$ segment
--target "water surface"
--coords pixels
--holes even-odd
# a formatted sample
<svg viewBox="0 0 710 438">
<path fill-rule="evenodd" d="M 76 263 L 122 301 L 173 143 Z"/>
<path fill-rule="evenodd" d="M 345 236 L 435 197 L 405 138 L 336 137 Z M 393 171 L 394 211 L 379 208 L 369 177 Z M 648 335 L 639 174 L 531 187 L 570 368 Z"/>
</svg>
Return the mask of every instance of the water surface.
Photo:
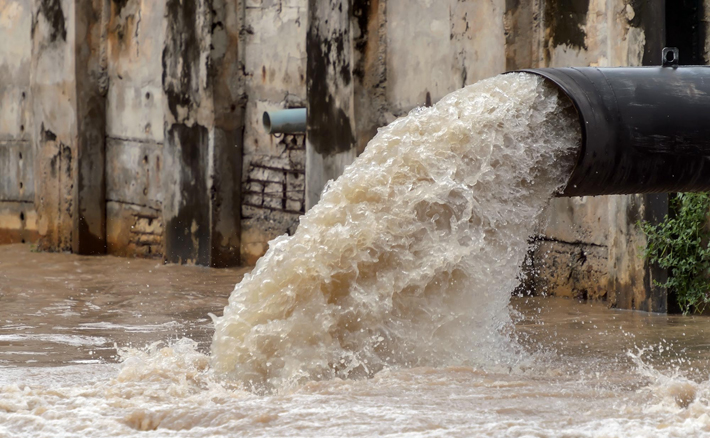
<svg viewBox="0 0 710 438">
<path fill-rule="evenodd" d="M 585 436 L 594 437 L 703 436 L 710 433 L 710 387 L 707 383 L 710 357 L 710 318 L 671 316 L 608 309 L 604 303 L 587 304 L 558 298 L 513 298 L 510 314 L 515 323 L 514 335 L 535 359 L 517 367 L 423 367 L 380 371 L 372 379 L 311 382 L 281 393 L 260 396 L 228 382 L 220 382 L 209 374 L 208 348 L 213 329 L 206 312 L 219 312 L 243 271 L 164 266 L 154 261 L 32 253 L 26 245 L 0 246 L 0 437 L 123 436 L 455 436 Z M 135 349 L 118 356 L 114 343 L 120 348 L 132 345 Z M 628 355 L 642 355 L 640 361 Z"/>
</svg>

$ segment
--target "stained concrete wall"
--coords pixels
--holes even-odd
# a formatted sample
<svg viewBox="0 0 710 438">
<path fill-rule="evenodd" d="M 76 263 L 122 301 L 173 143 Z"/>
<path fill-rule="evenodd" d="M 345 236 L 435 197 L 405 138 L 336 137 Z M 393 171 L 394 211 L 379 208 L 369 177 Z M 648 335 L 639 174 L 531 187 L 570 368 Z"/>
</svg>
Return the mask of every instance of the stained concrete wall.
<svg viewBox="0 0 710 438">
<path fill-rule="evenodd" d="M 220 266 L 255 262 L 266 250 L 270 239 L 296 230 L 300 215 L 318 200 L 323 186 L 358 155 L 380 127 L 420 105 L 429 105 L 460 87 L 507 70 L 531 67 L 582 65 L 605 66 L 657 64 L 665 33 L 662 0 L 439 0 L 156 0 L 0 0 L 0 242 L 37 241 L 42 249 L 164 258 L 169 261 Z M 662 310 L 662 293 L 651 286 L 662 274 L 644 262 L 637 250 L 645 242 L 633 223 L 639 219 L 658 219 L 663 213 L 664 200 L 645 196 L 564 198 L 553 201 L 529 263 L 538 274 L 528 283 L 538 293 L 605 299 L 618 307 Z M 262 129 L 263 110 L 308 107 L 308 135 L 269 136 Z"/>
<path fill-rule="evenodd" d="M 0 5 L 0 34 L 3 40 L 0 44 L 0 243 L 36 242 L 39 237 L 37 226 L 37 215 L 34 206 L 34 153 L 31 142 L 32 122 L 29 96 L 30 82 L 32 42 L 30 38 L 32 23 L 32 13 L 31 6 L 26 0 L 1 0 Z"/>
<path fill-rule="evenodd" d="M 106 153 L 107 251 L 111 254 L 126 256 L 163 256 L 163 232 L 162 213 L 163 193 L 160 175 L 164 135 L 163 124 L 164 94 L 162 88 L 162 54 L 165 37 L 165 2 L 127 0 L 111 3 L 111 16 L 108 26 L 107 52 L 108 58 L 108 84 L 106 110 Z"/>
<path fill-rule="evenodd" d="M 105 148 L 105 100 L 101 84 L 105 82 L 102 42 L 103 19 L 106 4 L 99 0 L 34 0 L 32 4 L 30 89 L 32 126 L 32 142 L 34 151 L 35 205 L 38 214 L 39 248 L 46 250 L 72 251 L 87 254 L 105 253 L 105 186 L 104 182 Z"/>
<path fill-rule="evenodd" d="M 307 42 L 308 65 L 307 74 L 309 114 L 307 136 L 306 167 L 318 172 L 306 172 L 306 208 L 314 206 L 328 180 L 335 178 L 354 160 L 379 127 L 417 106 L 431 104 L 445 95 L 463 86 L 504 71 L 505 65 L 504 1 L 500 0 L 485 2 L 475 1 L 385 0 L 356 0 L 348 1 L 310 0 Z"/>
<path fill-rule="evenodd" d="M 306 54 L 307 2 L 303 0 L 249 0 L 244 2 L 244 30 L 242 38 L 245 91 L 247 98 L 244 128 L 244 146 L 242 186 L 243 199 L 241 210 L 242 215 L 241 256 L 245 263 L 252 264 L 268 249 L 268 241 L 284 233 L 294 233 L 300 216 L 305 212 L 305 135 L 273 136 L 266 134 L 262 126 L 262 116 L 264 111 L 276 109 L 306 107 Z"/>
<path fill-rule="evenodd" d="M 312 205 L 326 181 L 340 170 L 373 134 L 372 125 L 383 125 L 416 106 L 431 104 L 447 93 L 465 85 L 507 70 L 533 67 L 646 65 L 659 63 L 664 34 L 662 1 L 613 0 L 479 1 L 362 1 L 336 2 L 343 6 L 335 9 L 332 1 L 311 0 L 309 4 L 308 71 L 307 206 Z M 663 214 L 663 200 L 645 196 L 612 196 L 553 200 L 548 210 L 549 221 L 540 229 L 530 261 L 533 280 L 528 284 L 532 292 L 606 300 L 618 307 L 662 311 L 666 308 L 665 292 L 653 285 L 653 280 L 662 280 L 664 273 L 648 265 L 639 253 L 645 241 L 635 224 L 638 220 L 658 220 Z M 333 133 L 327 131 L 326 126 L 337 127 Z M 352 96 L 369 96 L 369 101 Z"/>
<path fill-rule="evenodd" d="M 36 241 L 40 249 L 88 254 L 106 253 L 162 257 L 170 261 L 220 266 L 239 264 L 241 200 L 242 142 L 245 97 L 240 62 L 241 1 L 208 0 L 197 2 L 130 0 L 47 0 L 17 1 L 3 0 L 0 4 L 0 206 L 0 242 Z"/>
<path fill-rule="evenodd" d="M 636 224 L 640 220 L 659 220 L 653 214 L 657 208 L 657 200 L 642 195 L 554 199 L 548 209 L 549 221 L 541 231 L 532 262 L 537 277 L 533 287 L 536 292 L 563 296 L 606 300 L 613 306 L 653 311 L 665 311 L 667 307 L 665 291 L 655 286 L 653 280 L 663 280 L 665 273 L 648 265 L 641 253 L 646 241 Z M 534 51 L 538 54 L 538 66 L 557 67 L 588 65 L 600 67 L 658 65 L 663 44 L 663 15 L 659 3 L 619 0 L 577 0 L 568 2 L 550 1 L 538 12 L 543 20 L 537 24 L 541 38 Z"/>
<path fill-rule="evenodd" d="M 445 95 L 464 86 L 505 71 L 504 0 L 484 1 L 432 0 L 390 0 L 387 4 L 387 53 L 386 64 L 387 80 L 386 93 L 389 110 L 396 115 L 401 115 L 414 107 L 437 101 Z"/>
</svg>

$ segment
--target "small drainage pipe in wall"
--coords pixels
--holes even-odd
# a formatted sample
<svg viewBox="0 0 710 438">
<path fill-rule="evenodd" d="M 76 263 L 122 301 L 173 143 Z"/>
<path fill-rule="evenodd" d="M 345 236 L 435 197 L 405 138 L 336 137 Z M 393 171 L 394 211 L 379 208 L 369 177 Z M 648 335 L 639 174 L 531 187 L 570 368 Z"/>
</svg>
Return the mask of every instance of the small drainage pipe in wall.
<svg viewBox="0 0 710 438">
<path fill-rule="evenodd" d="M 265 131 L 269 134 L 297 134 L 306 132 L 306 128 L 307 112 L 306 108 L 296 108 L 292 109 L 288 109 L 272 111 L 264 111 L 262 120 Z"/>
</svg>

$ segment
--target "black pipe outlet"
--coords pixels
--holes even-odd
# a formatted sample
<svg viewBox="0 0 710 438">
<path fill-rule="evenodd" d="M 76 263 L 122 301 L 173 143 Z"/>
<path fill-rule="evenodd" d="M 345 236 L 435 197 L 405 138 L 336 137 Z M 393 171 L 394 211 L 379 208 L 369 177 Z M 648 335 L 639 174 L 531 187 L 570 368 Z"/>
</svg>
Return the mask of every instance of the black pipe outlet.
<svg viewBox="0 0 710 438">
<path fill-rule="evenodd" d="M 573 102 L 580 119 L 583 141 L 577 161 L 567 185 L 559 196 L 576 196 L 645 193 L 710 191 L 710 67 L 702 66 L 677 67 L 677 52 L 664 58 L 664 67 L 578 68 L 554 68 L 528 69 L 520 71 L 542 76 L 557 85 Z"/>
</svg>

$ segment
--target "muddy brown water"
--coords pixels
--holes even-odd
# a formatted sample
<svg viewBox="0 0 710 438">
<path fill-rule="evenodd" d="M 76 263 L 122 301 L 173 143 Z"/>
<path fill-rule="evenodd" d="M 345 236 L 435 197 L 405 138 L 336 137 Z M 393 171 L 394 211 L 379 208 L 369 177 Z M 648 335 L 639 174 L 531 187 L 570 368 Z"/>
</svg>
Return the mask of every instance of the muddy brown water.
<svg viewBox="0 0 710 438">
<path fill-rule="evenodd" d="M 61 436 L 564 436 L 710 436 L 710 387 L 708 380 L 710 353 L 710 318 L 658 315 L 609 309 L 604 304 L 552 298 L 513 298 L 511 311 L 515 326 L 510 331 L 520 347 L 520 360 L 516 365 L 386 369 L 370 379 L 316 381 L 279 393 L 260 395 L 210 375 L 208 352 L 213 330 L 208 313 L 219 314 L 235 284 L 247 270 L 223 270 L 165 265 L 157 261 L 36 253 L 24 245 L 0 246 L 0 437 Z M 118 356 L 116 349 L 133 346 Z"/>
<path fill-rule="evenodd" d="M 73 364 L 100 363 L 116 360 L 116 350 L 113 345 L 142 345 L 159 340 L 168 341 L 186 336 L 198 342 L 201 351 L 208 351 L 213 329 L 208 313 L 220 313 L 234 287 L 248 268 L 219 270 L 200 267 L 165 265 L 159 260 L 128 259 L 109 257 L 94 257 L 32 252 L 30 247 L 22 245 L 9 245 L 0 247 L 0 366 L 46 367 Z"/>
</svg>

